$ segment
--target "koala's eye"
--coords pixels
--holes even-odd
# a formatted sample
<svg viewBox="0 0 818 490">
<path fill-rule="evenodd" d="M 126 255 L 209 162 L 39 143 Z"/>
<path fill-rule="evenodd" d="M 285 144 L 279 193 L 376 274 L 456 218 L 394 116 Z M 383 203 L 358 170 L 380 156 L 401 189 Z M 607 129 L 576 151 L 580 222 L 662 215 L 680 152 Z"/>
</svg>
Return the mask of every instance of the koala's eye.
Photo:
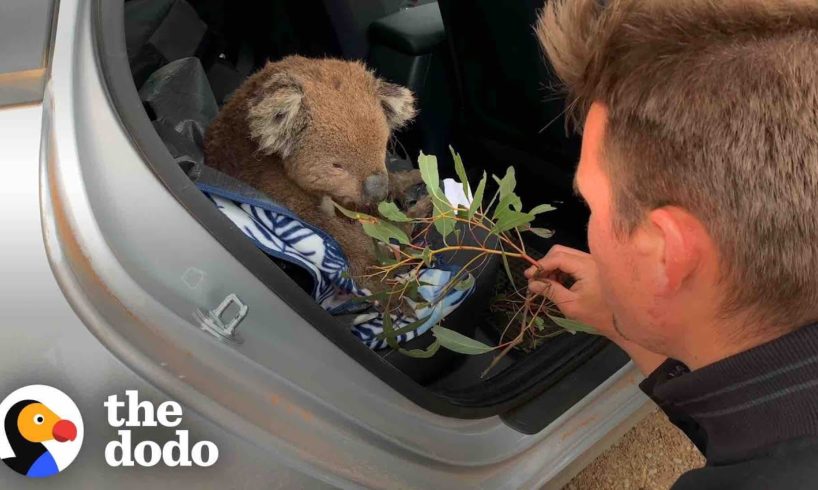
<svg viewBox="0 0 818 490">
<path fill-rule="evenodd" d="M 343 169 L 345 167 L 339 163 L 336 162 L 332 164 L 333 168 L 339 169 Z"/>
</svg>

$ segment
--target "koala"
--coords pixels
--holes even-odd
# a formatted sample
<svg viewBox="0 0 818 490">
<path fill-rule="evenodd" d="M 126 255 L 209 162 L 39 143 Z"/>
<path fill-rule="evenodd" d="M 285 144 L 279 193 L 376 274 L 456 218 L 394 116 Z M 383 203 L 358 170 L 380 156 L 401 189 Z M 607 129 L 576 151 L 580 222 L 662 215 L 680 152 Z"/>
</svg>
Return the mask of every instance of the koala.
<svg viewBox="0 0 818 490">
<path fill-rule="evenodd" d="M 406 125 L 416 114 L 413 94 L 407 89 L 376 78 L 362 63 L 331 59 L 314 59 L 292 56 L 277 62 L 271 62 L 244 82 L 230 98 L 206 132 L 204 149 L 206 164 L 254 186 L 293 211 L 302 219 L 327 232 L 338 241 L 350 262 L 350 272 L 366 288 L 377 289 L 376 282 L 362 277 L 370 266 L 376 264 L 375 243 L 364 232 L 360 224 L 337 213 L 332 201 L 350 209 L 372 213 L 376 204 L 390 197 L 398 200 L 421 181 L 419 171 L 388 174 L 385 163 L 388 141 L 392 132 Z M 430 200 L 422 199 L 406 210 L 410 216 L 422 216 L 431 211 Z"/>
</svg>

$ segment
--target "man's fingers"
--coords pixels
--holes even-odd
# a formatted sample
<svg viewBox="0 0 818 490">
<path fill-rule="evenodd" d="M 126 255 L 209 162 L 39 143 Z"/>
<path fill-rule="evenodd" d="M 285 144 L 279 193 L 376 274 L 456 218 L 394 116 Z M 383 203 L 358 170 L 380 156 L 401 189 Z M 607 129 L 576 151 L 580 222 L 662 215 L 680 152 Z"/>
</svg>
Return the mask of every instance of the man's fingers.
<svg viewBox="0 0 818 490">
<path fill-rule="evenodd" d="M 558 282 L 547 279 L 543 281 L 533 281 L 529 283 L 528 288 L 532 293 L 542 295 L 551 300 L 554 304 L 558 306 L 562 303 L 576 299 L 575 298 L 576 294 L 571 291 Z"/>
<path fill-rule="evenodd" d="M 541 281 L 531 281 L 528 285 L 528 289 L 531 293 L 539 295 L 543 294 L 544 290 L 548 287 L 546 283 Z"/>
<path fill-rule="evenodd" d="M 538 261 L 538 266 L 533 266 L 525 271 L 525 276 L 529 279 L 536 277 L 541 277 L 553 271 L 558 270 L 576 277 L 587 265 L 591 255 L 585 254 L 577 254 L 560 251 L 555 252 L 552 250 L 544 257 Z"/>
<path fill-rule="evenodd" d="M 556 253 L 563 253 L 575 255 L 580 256 L 586 256 L 591 255 L 580 250 L 568 247 L 561 245 L 553 245 L 549 251 L 549 252 Z"/>
<path fill-rule="evenodd" d="M 560 245 L 554 245 L 545 256 L 538 261 L 539 266 L 531 266 L 523 273 L 529 279 L 545 272 L 549 272 L 555 268 L 549 268 L 547 264 L 551 264 L 556 260 L 562 259 L 571 260 L 571 259 L 580 260 L 590 259 L 590 254 L 571 248 Z M 566 270 L 563 272 L 570 272 Z"/>
</svg>

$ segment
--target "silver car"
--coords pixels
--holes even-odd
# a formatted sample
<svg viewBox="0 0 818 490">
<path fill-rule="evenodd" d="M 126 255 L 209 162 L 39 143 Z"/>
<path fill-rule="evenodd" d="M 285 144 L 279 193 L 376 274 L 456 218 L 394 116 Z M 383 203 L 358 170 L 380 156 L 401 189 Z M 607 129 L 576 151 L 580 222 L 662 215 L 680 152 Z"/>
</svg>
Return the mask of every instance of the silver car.
<svg viewBox="0 0 818 490">
<path fill-rule="evenodd" d="M 559 488 L 646 413 L 647 400 L 638 389 L 639 375 L 622 351 L 601 338 L 581 334 L 560 336 L 529 353 L 512 354 L 485 379 L 479 376 L 492 357 L 448 355 L 426 361 L 368 349 L 350 335 L 299 286 L 295 273 L 258 250 L 192 183 L 188 172 L 157 129 L 156 115 L 139 90 L 153 72 L 176 59 L 197 58 L 219 104 L 258 63 L 291 53 L 365 59 L 380 75 L 411 87 L 418 95 L 423 117 L 401 139 L 406 153 L 437 151 L 442 135 L 474 160 L 526 162 L 543 193 L 559 196 L 569 186 L 576 141 L 562 141 L 564 130 L 532 131 L 522 114 L 510 124 L 507 108 L 518 102 L 547 120 L 549 107 L 538 90 L 537 70 L 546 71 L 529 27 L 537 12 L 526 2 L 439 2 L 409 2 L 381 0 L 245 2 L 161 0 L 4 0 L 0 6 L 0 195 L 0 314 L 0 398 L 24 385 L 47 384 L 69 394 L 81 411 L 85 429 L 82 451 L 70 467 L 46 481 L 30 480 L 0 465 L 0 488 L 183 488 Z M 106 462 L 105 446 L 119 435 L 106 419 L 105 399 L 136 389 L 143 400 L 180 402 L 191 440 L 212 440 L 219 448 L 219 461 L 207 468 L 113 467 Z M 584 223 L 568 192 L 554 224 L 557 238 L 582 235 Z M 486 308 L 472 303 L 455 319 L 489 342 L 492 334 L 482 327 Z M 134 440 L 168 441 L 175 437 L 172 427 L 134 428 Z M 535 58 L 527 68 L 517 65 L 527 54 Z M 520 78 L 522 72 L 536 73 L 533 81 Z M 232 320 L 235 328 L 218 330 Z"/>
</svg>

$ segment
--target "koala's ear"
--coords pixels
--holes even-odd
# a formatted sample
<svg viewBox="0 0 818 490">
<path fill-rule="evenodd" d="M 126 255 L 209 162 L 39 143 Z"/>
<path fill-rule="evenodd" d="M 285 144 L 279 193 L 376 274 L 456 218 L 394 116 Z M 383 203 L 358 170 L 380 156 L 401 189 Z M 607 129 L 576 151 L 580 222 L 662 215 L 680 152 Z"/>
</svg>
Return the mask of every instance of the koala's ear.
<svg viewBox="0 0 818 490">
<path fill-rule="evenodd" d="M 389 125 L 392 130 L 398 129 L 404 126 L 412 120 L 416 116 L 415 101 L 414 96 L 410 90 L 401 86 L 379 80 L 378 90 L 378 94 Z"/>
<path fill-rule="evenodd" d="M 249 102 L 248 121 L 251 136 L 259 145 L 260 150 L 267 155 L 277 154 L 282 158 L 288 158 L 297 147 L 301 134 L 307 126 L 309 118 L 306 108 L 303 103 L 304 93 L 301 83 L 294 77 L 286 73 L 276 73 L 263 83 L 263 87 L 257 95 Z"/>
</svg>

